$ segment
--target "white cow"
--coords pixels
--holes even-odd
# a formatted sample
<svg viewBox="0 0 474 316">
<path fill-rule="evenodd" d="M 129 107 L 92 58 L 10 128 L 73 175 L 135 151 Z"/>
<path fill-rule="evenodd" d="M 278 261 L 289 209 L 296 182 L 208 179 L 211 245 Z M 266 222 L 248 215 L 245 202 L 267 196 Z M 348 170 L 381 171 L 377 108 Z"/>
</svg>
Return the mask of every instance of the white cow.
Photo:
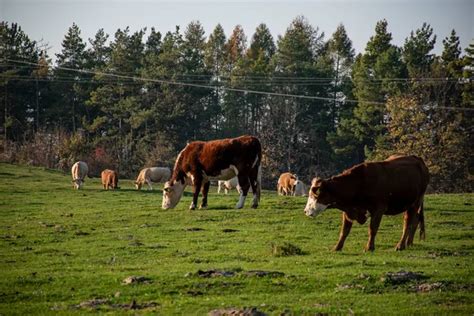
<svg viewBox="0 0 474 316">
<path fill-rule="evenodd" d="M 152 183 L 153 182 L 157 183 L 161 182 L 165 182 L 171 177 L 171 172 L 169 168 L 165 167 L 153 167 L 149 168 L 145 168 L 141 170 L 135 182 L 135 186 L 137 190 L 140 190 L 143 185 L 147 183 L 150 190 L 153 190 Z"/>
<path fill-rule="evenodd" d="M 78 189 L 82 188 L 84 181 L 85 183 L 85 178 L 88 173 L 88 164 L 82 161 L 79 161 L 75 163 L 74 164 L 71 169 L 73 188 Z"/>
<path fill-rule="evenodd" d="M 300 180 L 296 180 L 295 182 L 294 191 L 293 195 L 296 196 L 306 196 L 308 190 L 306 185 Z"/>
</svg>

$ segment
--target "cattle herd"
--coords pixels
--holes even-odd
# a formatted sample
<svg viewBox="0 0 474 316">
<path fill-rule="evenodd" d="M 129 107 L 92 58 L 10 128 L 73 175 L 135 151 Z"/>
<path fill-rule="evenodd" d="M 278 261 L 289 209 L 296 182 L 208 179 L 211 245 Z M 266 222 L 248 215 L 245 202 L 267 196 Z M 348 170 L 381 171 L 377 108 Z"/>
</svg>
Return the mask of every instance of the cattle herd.
<svg viewBox="0 0 474 316">
<path fill-rule="evenodd" d="M 375 238 L 383 215 L 393 215 L 404 213 L 403 233 L 395 249 L 402 250 L 412 244 L 417 227 L 420 226 L 420 238 L 424 239 L 425 234 L 423 204 L 424 197 L 429 181 L 429 172 L 422 159 L 416 156 L 394 155 L 383 161 L 360 163 L 335 176 L 326 179 L 314 178 L 309 188 L 294 174 L 288 172 L 281 174 L 277 184 L 278 195 L 309 196 L 304 211 L 307 216 L 314 217 L 329 208 L 335 208 L 342 211 L 342 223 L 339 240 L 333 250 L 341 250 L 354 222 L 364 224 L 370 216 L 369 235 L 366 250 L 373 251 L 375 247 Z M 164 182 L 162 209 L 174 208 L 180 200 L 187 185 L 193 186 L 193 198 L 189 209 L 193 210 L 197 207 L 199 193 L 203 194 L 199 208 L 206 208 L 210 183 L 214 180 L 218 180 L 218 193 L 236 188 L 239 193 L 239 200 L 235 207 L 239 209 L 243 207 L 249 190 L 253 196 L 251 207 L 256 209 L 260 201 L 261 189 L 261 172 L 262 150 L 259 140 L 252 136 L 242 136 L 237 138 L 207 141 L 195 141 L 187 144 L 178 155 L 173 169 L 155 167 L 142 169 L 135 182 L 136 189 L 140 190 L 143 185 L 147 184 L 149 189 L 153 189 L 152 183 Z M 89 167 L 84 161 L 78 161 L 71 168 L 73 188 L 78 189 L 82 188 Z M 118 189 L 118 174 L 115 170 L 106 169 L 101 174 L 103 189 Z"/>
</svg>

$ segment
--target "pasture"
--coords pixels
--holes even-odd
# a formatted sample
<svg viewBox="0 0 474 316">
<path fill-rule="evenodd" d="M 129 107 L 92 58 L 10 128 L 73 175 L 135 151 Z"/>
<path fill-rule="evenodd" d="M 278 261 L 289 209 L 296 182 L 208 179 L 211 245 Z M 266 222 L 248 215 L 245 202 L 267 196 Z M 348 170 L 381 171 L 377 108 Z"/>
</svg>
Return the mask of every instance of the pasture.
<svg viewBox="0 0 474 316">
<path fill-rule="evenodd" d="M 190 187 L 176 209 L 161 211 L 161 186 L 155 185 L 155 191 L 134 191 L 132 180 L 120 180 L 120 191 L 103 191 L 99 179 L 87 179 L 83 191 L 72 190 L 70 174 L 39 168 L 0 164 L 0 315 L 54 314 L 83 314 L 97 311 L 114 314 L 130 313 L 207 315 L 211 310 L 252 307 L 269 315 L 362 314 L 474 314 L 474 194 L 428 195 L 425 200 L 426 241 L 419 241 L 418 234 L 413 247 L 401 252 L 393 251 L 402 231 L 402 216 L 384 217 L 376 240 L 375 253 L 362 252 L 367 240 L 367 225 L 355 224 L 342 252 L 330 251 L 338 239 L 341 211 L 329 210 L 315 219 L 307 218 L 303 213 L 306 197 L 277 196 L 276 192 L 264 191 L 258 210 L 250 209 L 251 199 L 247 199 L 244 210 L 233 209 L 238 199 L 235 189 L 229 196 L 216 195 L 217 187 L 211 187 L 208 210 L 188 211 L 191 200 Z M 386 273 L 402 271 L 415 272 L 418 278 L 406 281 L 391 279 Z M 144 277 L 134 279 L 124 280 L 129 276 Z"/>
</svg>

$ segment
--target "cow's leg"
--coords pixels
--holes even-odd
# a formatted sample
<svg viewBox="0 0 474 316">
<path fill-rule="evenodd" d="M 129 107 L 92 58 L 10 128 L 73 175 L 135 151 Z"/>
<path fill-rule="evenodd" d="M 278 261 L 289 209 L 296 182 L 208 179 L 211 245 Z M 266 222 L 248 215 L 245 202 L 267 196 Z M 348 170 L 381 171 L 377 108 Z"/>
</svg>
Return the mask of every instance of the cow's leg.
<svg viewBox="0 0 474 316">
<path fill-rule="evenodd" d="M 218 188 L 217 193 L 220 194 L 222 185 L 221 186 L 221 182 L 218 181 Z"/>
<path fill-rule="evenodd" d="M 248 175 L 246 174 L 240 174 L 239 173 L 238 178 L 239 186 L 240 184 L 242 190 L 238 203 L 236 204 L 236 208 L 239 209 L 243 208 L 248 191 L 250 186 L 249 181 Z"/>
<path fill-rule="evenodd" d="M 342 224 L 339 238 L 338 242 L 334 248 L 335 252 L 336 251 L 342 250 L 345 240 L 350 232 L 350 231 L 352 227 L 352 221 L 348 218 L 346 213 L 344 211 L 342 214 Z"/>
<path fill-rule="evenodd" d="M 189 208 L 191 210 L 195 210 L 197 204 L 198 198 L 202 183 L 202 178 L 200 177 L 195 177 L 194 181 L 193 182 L 193 199 L 191 204 Z"/>
<path fill-rule="evenodd" d="M 147 178 L 146 180 L 145 178 L 146 183 L 148 184 L 149 190 L 153 190 L 152 184 L 151 180 Z"/>
<path fill-rule="evenodd" d="M 225 195 L 228 195 L 229 191 L 228 187 L 225 185 L 224 187 L 224 191 Z"/>
<path fill-rule="evenodd" d="M 201 209 L 207 208 L 207 198 L 209 190 L 210 185 L 210 181 L 208 181 L 202 185 L 202 202 L 200 208 Z"/>
<path fill-rule="evenodd" d="M 369 233 L 369 237 L 368 242 L 365 249 L 367 251 L 374 251 L 375 249 L 375 238 L 381 221 L 383 212 L 379 210 L 379 211 L 372 212 L 371 217 L 371 219 L 368 232 Z"/>
<path fill-rule="evenodd" d="M 416 212 L 411 208 L 409 208 L 404 214 L 404 219 L 403 230 L 401 238 L 399 242 L 396 247 L 396 250 L 403 250 L 407 247 L 405 246 L 411 245 L 413 241 L 413 237 L 415 233 L 416 227 L 418 224 L 418 220 Z M 410 239 L 410 235 L 411 237 L 411 242 Z"/>
<path fill-rule="evenodd" d="M 250 173 L 249 178 L 250 185 L 252 189 L 253 199 L 252 206 L 250 207 L 254 208 L 257 208 L 260 200 L 261 190 L 260 186 L 261 186 L 258 172 L 258 168 L 254 168 Z"/>
<path fill-rule="evenodd" d="M 406 244 L 407 247 L 413 245 L 413 242 L 417 227 L 418 227 L 419 221 L 419 216 L 417 212 L 415 210 L 413 213 L 412 219 L 409 224 L 409 229 L 408 236 Z"/>
</svg>

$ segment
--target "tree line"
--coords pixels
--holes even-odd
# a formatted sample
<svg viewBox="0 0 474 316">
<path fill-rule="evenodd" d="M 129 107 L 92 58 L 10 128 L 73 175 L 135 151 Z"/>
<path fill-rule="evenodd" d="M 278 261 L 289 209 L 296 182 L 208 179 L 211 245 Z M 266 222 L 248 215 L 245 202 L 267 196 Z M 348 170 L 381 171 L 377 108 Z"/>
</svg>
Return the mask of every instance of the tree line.
<svg viewBox="0 0 474 316">
<path fill-rule="evenodd" d="M 356 55 L 344 26 L 340 24 L 329 38 L 301 16 L 294 19 L 284 34 L 275 39 L 265 24 L 259 24 L 249 41 L 241 26 L 236 26 L 228 39 L 219 23 L 207 38 L 201 24 L 194 20 L 182 31 L 179 27 L 164 34 L 154 28 L 132 32 L 129 28 L 118 29 L 112 37 L 101 29 L 86 42 L 82 37 L 79 26 L 74 24 L 68 29 L 54 64 L 47 52 L 46 44 L 32 40 L 17 23 L 0 22 L 0 42 L 1 160 L 66 169 L 79 159 L 88 161 L 96 175 L 105 167 L 118 169 L 122 176 L 133 177 L 142 166 L 172 166 L 177 153 L 190 141 L 223 138 L 249 134 L 259 136 L 263 145 L 264 186 L 273 188 L 280 173 L 291 171 L 307 182 L 314 176 L 329 176 L 362 161 L 384 159 L 394 153 L 415 154 L 425 159 L 432 177 L 430 190 L 447 192 L 472 191 L 473 177 L 473 101 L 474 41 L 463 51 L 454 29 L 443 41 L 443 50 L 440 56 L 432 53 L 437 37 L 427 22 L 409 34 L 401 48 L 393 44 L 386 19 L 379 21 L 363 52 Z"/>
</svg>

